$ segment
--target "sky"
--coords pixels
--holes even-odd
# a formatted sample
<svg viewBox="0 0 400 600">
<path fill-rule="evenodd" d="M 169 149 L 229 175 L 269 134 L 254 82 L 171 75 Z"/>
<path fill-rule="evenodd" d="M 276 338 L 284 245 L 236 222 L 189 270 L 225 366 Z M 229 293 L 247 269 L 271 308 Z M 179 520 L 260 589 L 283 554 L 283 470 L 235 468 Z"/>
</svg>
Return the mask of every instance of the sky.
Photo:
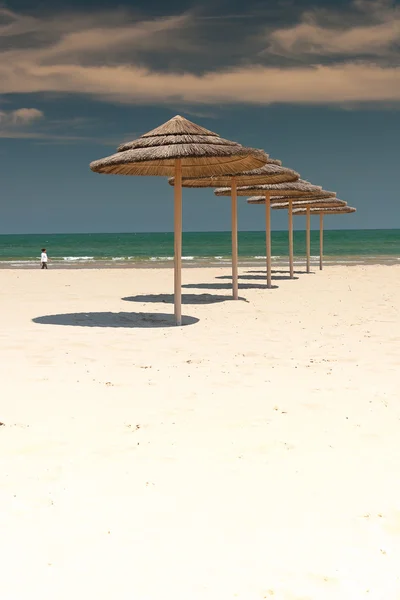
<svg viewBox="0 0 400 600">
<path fill-rule="evenodd" d="M 357 214 L 327 217 L 326 228 L 400 228 L 400 203 L 398 179 L 400 124 L 400 3 L 387 0 L 206 0 L 199 3 L 183 0 L 139 0 L 114 3 L 110 0 L 38 0 L 0 0 L 0 233 L 112 232 L 173 230 L 173 190 L 162 177 L 123 177 L 94 174 L 88 169 L 91 161 L 114 153 L 120 143 L 135 139 L 178 113 L 226 138 L 261 149 L 316 185 L 332 191 L 357 209 Z M 230 230 L 230 206 L 228 198 L 216 198 L 211 189 L 183 191 L 183 225 L 185 231 Z M 262 230 L 262 210 L 239 198 L 239 229 Z M 287 226 L 287 211 L 273 211 L 272 228 L 283 229 Z M 304 228 L 303 217 L 294 220 L 297 228 Z"/>
</svg>

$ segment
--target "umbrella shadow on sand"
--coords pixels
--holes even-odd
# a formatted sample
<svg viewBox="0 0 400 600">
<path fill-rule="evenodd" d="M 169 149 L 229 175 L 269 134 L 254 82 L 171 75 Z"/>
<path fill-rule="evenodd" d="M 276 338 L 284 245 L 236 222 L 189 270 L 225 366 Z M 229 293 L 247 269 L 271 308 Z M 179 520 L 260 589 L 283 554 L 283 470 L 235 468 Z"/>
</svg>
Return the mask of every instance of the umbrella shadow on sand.
<svg viewBox="0 0 400 600">
<path fill-rule="evenodd" d="M 266 280 L 266 275 L 241 275 L 237 277 L 239 278 L 237 279 L 255 280 L 259 280 L 264 281 Z M 271 280 L 283 280 L 298 279 L 298 277 L 294 277 L 292 278 L 288 275 L 273 275 Z M 228 275 L 224 275 L 226 276 L 217 276 L 216 279 L 232 279 L 232 277 Z"/>
<path fill-rule="evenodd" d="M 272 275 L 282 274 L 289 275 L 289 271 L 287 270 L 273 270 L 271 271 Z M 257 274 L 255 273 L 263 274 L 266 278 L 266 274 L 265 270 L 250 270 L 246 273 Z M 301 275 L 307 275 L 306 271 L 294 271 L 294 274 Z M 313 272 L 310 274 L 314 274 Z"/>
<path fill-rule="evenodd" d="M 36 324 L 88 327 L 119 328 L 161 328 L 176 327 L 176 322 L 174 314 L 135 312 L 121 312 L 117 313 L 109 312 L 89 312 L 83 313 L 55 314 L 37 317 L 31 320 Z M 197 323 L 200 319 L 190 316 L 183 315 L 182 320 L 182 325 L 191 325 Z"/>
<path fill-rule="evenodd" d="M 219 303 L 234 300 L 231 296 L 214 295 L 205 293 L 201 294 L 182 294 L 182 304 L 195 305 Z M 124 301 L 150 303 L 161 303 L 174 304 L 174 294 L 149 294 L 147 295 L 138 295 L 130 297 L 125 297 L 121 299 Z M 246 298 L 239 298 L 239 299 L 247 302 Z"/>
<path fill-rule="evenodd" d="M 201 289 L 207 289 L 228 290 L 232 290 L 232 283 L 196 283 L 192 284 L 184 284 L 182 288 Z M 271 286 L 271 288 L 267 288 L 267 284 L 261 285 L 263 284 L 239 283 L 239 289 L 273 289 L 277 289 L 278 286 Z"/>
</svg>

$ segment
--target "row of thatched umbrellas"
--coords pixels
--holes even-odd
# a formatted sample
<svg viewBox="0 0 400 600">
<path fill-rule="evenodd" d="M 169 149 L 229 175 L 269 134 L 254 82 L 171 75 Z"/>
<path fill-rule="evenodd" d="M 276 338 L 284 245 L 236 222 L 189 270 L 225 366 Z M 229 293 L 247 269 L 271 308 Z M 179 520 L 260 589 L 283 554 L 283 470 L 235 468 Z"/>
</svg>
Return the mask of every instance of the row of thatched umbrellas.
<svg viewBox="0 0 400 600">
<path fill-rule="evenodd" d="M 307 267 L 309 271 L 310 215 L 316 213 L 322 215 L 328 213 L 355 212 L 344 202 L 337 199 L 335 192 L 326 192 L 320 187 L 301 180 L 298 173 L 282 166 L 280 161 L 272 159 L 262 150 L 244 147 L 238 143 L 226 140 L 214 133 L 177 115 L 159 127 L 143 135 L 138 139 L 120 146 L 114 155 L 92 162 L 89 168 L 98 173 L 122 175 L 170 176 L 169 183 L 174 186 L 174 302 L 176 325 L 182 325 L 181 305 L 182 197 L 182 187 L 217 188 L 214 193 L 218 196 L 231 196 L 232 214 L 232 275 L 233 297 L 238 298 L 237 196 L 254 196 L 247 201 L 251 204 L 265 203 L 266 211 L 267 286 L 271 288 L 271 227 L 270 208 L 288 208 L 289 218 L 289 258 L 290 276 L 293 277 L 294 266 L 293 255 L 293 214 L 305 214 L 307 218 Z"/>
<path fill-rule="evenodd" d="M 306 216 L 306 272 L 310 274 L 311 266 L 311 214 L 319 215 L 320 219 L 319 224 L 319 243 L 320 247 L 319 260 L 319 267 L 321 271 L 323 267 L 323 238 L 324 214 L 347 214 L 356 212 L 355 208 L 348 206 L 346 202 L 333 197 L 327 197 L 326 199 L 314 198 L 311 201 L 302 199 L 296 200 L 292 203 L 292 215 Z M 264 196 L 253 196 L 246 201 L 250 204 L 266 204 L 267 238 L 267 244 L 270 240 L 269 227 L 269 210 L 268 203 Z M 292 239 L 292 221 L 289 201 L 282 202 L 280 199 L 274 199 L 269 206 L 274 209 L 288 209 L 289 219 L 289 235 Z M 290 277 L 293 278 L 293 244 L 291 244 L 291 252 L 289 253 L 290 273 Z M 267 265 L 267 272 L 269 271 Z"/>
</svg>

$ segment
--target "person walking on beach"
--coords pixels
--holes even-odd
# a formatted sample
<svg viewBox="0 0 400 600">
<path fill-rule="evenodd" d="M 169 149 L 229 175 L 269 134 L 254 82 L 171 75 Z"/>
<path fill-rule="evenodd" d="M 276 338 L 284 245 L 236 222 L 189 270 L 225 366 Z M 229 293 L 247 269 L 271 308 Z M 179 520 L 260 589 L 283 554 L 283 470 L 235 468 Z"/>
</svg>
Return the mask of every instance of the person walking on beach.
<svg viewBox="0 0 400 600">
<path fill-rule="evenodd" d="M 41 269 L 45 269 L 49 268 L 47 266 L 48 258 L 47 253 L 45 248 L 44 247 L 41 251 Z"/>
</svg>

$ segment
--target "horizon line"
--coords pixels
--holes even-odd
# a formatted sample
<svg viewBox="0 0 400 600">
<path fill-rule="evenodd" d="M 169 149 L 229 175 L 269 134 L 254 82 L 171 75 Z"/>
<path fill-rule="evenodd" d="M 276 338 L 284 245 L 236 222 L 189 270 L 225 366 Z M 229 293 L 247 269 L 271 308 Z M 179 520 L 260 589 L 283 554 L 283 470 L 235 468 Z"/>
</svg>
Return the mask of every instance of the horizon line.
<svg viewBox="0 0 400 600">
<path fill-rule="evenodd" d="M 26 235 L 27 236 L 33 235 L 37 236 L 54 235 L 128 235 L 147 234 L 151 235 L 156 234 L 174 234 L 174 230 L 170 231 L 113 231 L 109 232 L 105 231 L 87 232 L 39 232 L 35 233 L 29 232 L 20 232 L 4 233 L 0 232 L 0 236 Z M 325 226 L 323 231 L 399 231 L 400 227 L 395 228 L 391 227 L 369 228 L 357 228 L 331 229 Z M 190 234 L 206 234 L 231 233 L 230 228 L 225 230 L 183 231 L 181 235 Z M 265 229 L 260 230 L 238 230 L 238 233 L 265 233 Z M 282 233 L 288 231 L 288 229 L 273 229 L 272 232 Z M 294 229 L 294 231 L 300 231 L 305 232 L 307 229 Z M 311 231 L 319 231 L 319 227 L 315 228 L 311 228 Z"/>
</svg>

